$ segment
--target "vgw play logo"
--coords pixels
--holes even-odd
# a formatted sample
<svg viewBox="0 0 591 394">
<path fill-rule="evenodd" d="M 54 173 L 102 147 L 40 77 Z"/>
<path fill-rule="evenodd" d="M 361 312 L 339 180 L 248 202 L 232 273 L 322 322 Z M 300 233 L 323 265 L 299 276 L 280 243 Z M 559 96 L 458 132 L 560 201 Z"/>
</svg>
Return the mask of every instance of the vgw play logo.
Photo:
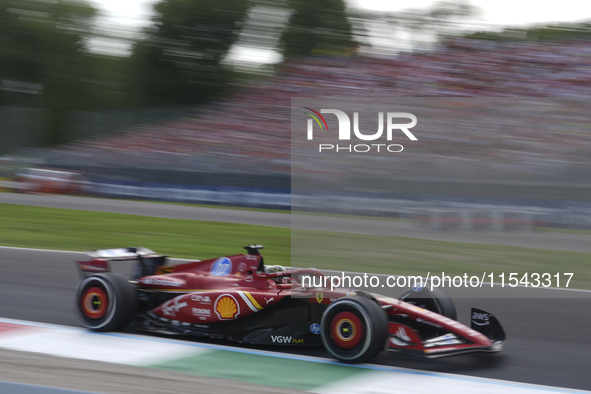
<svg viewBox="0 0 591 394">
<path fill-rule="evenodd" d="M 308 107 L 302 107 L 308 111 L 302 112 L 312 118 L 307 120 L 307 140 L 314 140 L 314 121 L 317 123 L 321 131 L 329 131 L 327 123 L 322 114 L 332 114 L 336 116 L 339 124 L 338 137 L 339 140 L 351 141 L 351 122 L 349 117 L 345 112 L 335 109 L 321 109 L 320 112 Z M 324 144 L 319 144 L 319 152 L 348 152 L 352 153 L 383 152 L 399 153 L 403 151 L 403 146 L 399 144 L 376 143 L 366 144 Z M 387 122 L 386 129 L 386 141 L 392 141 L 394 131 L 401 131 L 412 141 L 418 140 L 409 129 L 413 127 L 417 124 L 417 120 L 416 116 L 410 113 L 402 112 L 388 112 L 386 115 Z M 353 133 L 357 139 L 365 141 L 376 141 L 382 137 L 384 130 L 384 112 L 378 112 L 378 130 L 373 134 L 365 134 L 360 131 L 359 126 L 359 112 L 353 112 Z M 411 122 L 403 123 L 395 123 L 394 120 L 407 119 Z"/>
</svg>

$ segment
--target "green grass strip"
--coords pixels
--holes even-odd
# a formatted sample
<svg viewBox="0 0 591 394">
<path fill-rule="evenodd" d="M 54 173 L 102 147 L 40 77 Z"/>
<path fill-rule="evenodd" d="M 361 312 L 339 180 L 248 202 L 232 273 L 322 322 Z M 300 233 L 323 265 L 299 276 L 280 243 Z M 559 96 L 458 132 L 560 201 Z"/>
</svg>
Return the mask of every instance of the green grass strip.
<svg viewBox="0 0 591 394">
<path fill-rule="evenodd" d="M 293 230 L 293 245 L 306 245 L 305 249 L 294 249 L 292 255 L 294 266 L 311 267 L 367 273 L 376 273 L 400 275 L 419 275 L 424 276 L 429 272 L 433 275 L 461 275 L 465 274 L 481 277 L 484 272 L 495 274 L 495 282 L 500 282 L 498 275 L 505 272 L 507 281 L 509 273 L 518 273 L 520 280 L 525 273 L 548 273 L 552 275 L 565 272 L 574 273 L 568 288 L 591 289 L 591 253 L 506 246 L 448 242 L 398 237 L 380 237 L 341 233 L 326 233 L 298 230 Z M 568 277 L 562 276 L 560 287 L 564 287 Z M 556 287 L 555 280 L 550 286 Z"/>
<path fill-rule="evenodd" d="M 312 363 L 303 360 L 289 359 L 244 353 L 221 351 L 214 351 L 206 354 L 165 362 L 150 367 L 217 378 L 237 380 L 262 385 L 307 390 L 361 373 L 368 373 L 364 369 L 334 364 Z"/>
<path fill-rule="evenodd" d="M 203 259 L 226 255 L 244 253 L 242 247 L 250 243 L 260 243 L 265 245 L 265 254 L 270 260 L 286 262 L 290 261 L 290 229 L 238 224 L 147 217 L 121 214 L 2 204 L 0 208 L 0 245 L 35 248 L 82 251 L 86 250 L 130 246 L 142 246 L 173 257 Z"/>
<path fill-rule="evenodd" d="M 264 244 L 265 263 L 372 273 L 407 275 L 422 275 L 444 271 L 449 274 L 465 273 L 479 275 L 484 272 L 551 273 L 574 272 L 569 288 L 591 289 L 591 253 L 573 252 L 490 245 L 444 242 L 397 237 L 383 237 L 301 230 L 294 231 L 294 244 L 305 249 L 294 250 L 294 261 L 291 254 L 292 234 L 291 229 L 250 225 L 147 217 L 119 214 L 2 204 L 0 208 L 0 245 L 22 247 L 77 251 L 128 246 L 143 246 L 172 257 L 196 259 L 204 259 L 244 252 L 242 246 L 252 243 Z"/>
</svg>

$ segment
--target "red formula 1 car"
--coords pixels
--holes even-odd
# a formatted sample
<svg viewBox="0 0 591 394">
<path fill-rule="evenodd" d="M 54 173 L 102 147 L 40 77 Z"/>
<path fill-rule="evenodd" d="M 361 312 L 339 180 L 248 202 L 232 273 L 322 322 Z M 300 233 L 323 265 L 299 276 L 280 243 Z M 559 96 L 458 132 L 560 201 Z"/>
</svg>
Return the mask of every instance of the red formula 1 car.
<svg viewBox="0 0 591 394">
<path fill-rule="evenodd" d="M 399 300 L 376 294 L 346 289 L 311 288 L 301 286 L 303 276 L 325 276 L 316 269 L 285 269 L 279 266 L 265 266 L 260 244 L 245 247 L 248 253 L 170 266 L 166 258 L 144 248 L 126 248 L 90 251 L 91 261 L 76 262 L 83 278 L 76 291 L 75 309 L 80 323 L 91 330 L 100 331 L 120 330 L 132 322 L 138 329 L 159 333 L 227 339 L 243 343 L 291 346 L 306 346 L 323 345 L 333 357 L 348 364 L 368 361 L 383 350 L 430 358 L 473 352 L 499 352 L 505 340 L 504 331 L 494 316 L 486 311 L 472 309 L 470 328 L 456 321 L 456 311 L 452 302 L 440 293 L 431 292 L 426 288 L 407 291 Z M 109 263 L 118 260 L 136 260 L 130 280 L 119 274 L 111 272 Z"/>
</svg>

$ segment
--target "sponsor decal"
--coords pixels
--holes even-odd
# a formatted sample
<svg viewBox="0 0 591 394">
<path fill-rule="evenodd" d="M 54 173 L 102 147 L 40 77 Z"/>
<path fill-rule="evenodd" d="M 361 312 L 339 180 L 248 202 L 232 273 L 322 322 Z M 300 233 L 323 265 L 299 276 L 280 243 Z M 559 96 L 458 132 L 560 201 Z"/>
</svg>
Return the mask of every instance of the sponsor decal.
<svg viewBox="0 0 591 394">
<path fill-rule="evenodd" d="M 461 344 L 461 341 L 457 339 L 455 339 L 449 338 L 451 339 L 446 339 L 440 343 L 437 343 L 438 346 L 442 344 L 449 345 L 457 344 Z"/>
<path fill-rule="evenodd" d="M 323 301 L 324 297 L 323 293 L 321 292 L 317 292 L 316 295 L 316 300 L 319 304 L 320 303 Z"/>
<path fill-rule="evenodd" d="M 398 329 L 394 335 L 390 337 L 390 342 L 395 345 L 398 346 L 408 346 L 412 341 L 411 339 L 406 332 L 406 331 L 403 326 L 399 326 Z"/>
<path fill-rule="evenodd" d="M 427 340 L 425 342 L 425 348 L 430 347 L 439 346 L 452 345 L 461 344 L 462 342 L 453 334 L 446 334 L 441 336 Z"/>
<path fill-rule="evenodd" d="M 191 300 L 197 302 L 205 304 L 211 304 L 211 300 L 209 296 L 205 295 L 199 295 L 195 294 L 191 296 Z"/>
<path fill-rule="evenodd" d="M 165 315 L 174 316 L 176 316 L 176 313 L 180 311 L 180 309 L 187 306 L 187 302 L 184 301 L 179 303 L 177 298 L 175 298 L 167 303 L 167 305 L 162 307 L 162 310 Z"/>
<path fill-rule="evenodd" d="M 423 286 L 418 286 L 416 285 L 412 287 L 412 290 L 415 292 L 419 292 L 425 287 Z"/>
<path fill-rule="evenodd" d="M 271 335 L 271 338 L 273 343 L 294 344 L 300 344 L 304 343 L 304 339 L 295 339 L 291 336 L 277 336 Z"/>
<path fill-rule="evenodd" d="M 245 258 L 247 260 L 258 260 L 258 257 L 255 255 L 246 255 Z"/>
<path fill-rule="evenodd" d="M 181 283 L 171 280 L 163 278 L 159 278 L 150 277 L 142 279 L 141 283 L 148 285 L 168 286 L 173 287 L 181 287 Z"/>
<path fill-rule="evenodd" d="M 210 309 L 198 308 L 192 308 L 192 314 L 196 316 L 200 316 L 207 317 L 211 316 L 211 311 Z"/>
<path fill-rule="evenodd" d="M 251 282 L 253 281 L 253 277 L 252 275 L 248 275 L 243 279 L 247 282 Z"/>
<path fill-rule="evenodd" d="M 319 335 L 321 331 L 321 328 L 319 324 L 315 323 L 313 323 L 310 327 L 310 331 L 314 334 Z"/>
<path fill-rule="evenodd" d="M 472 323 L 473 323 L 480 326 L 485 326 L 490 324 L 489 315 L 490 314 L 484 313 L 480 313 L 474 312 L 472 315 Z"/>
<path fill-rule="evenodd" d="M 172 273 L 175 271 L 176 267 L 174 266 L 159 266 L 156 271 L 156 274 L 160 275 L 161 274 L 167 274 Z"/>
<path fill-rule="evenodd" d="M 226 257 L 220 257 L 213 263 L 211 267 L 210 274 L 214 276 L 227 276 L 232 270 L 232 263 L 230 259 Z"/>
<path fill-rule="evenodd" d="M 353 291 L 349 291 L 351 292 L 347 292 L 346 295 L 349 296 L 356 296 L 357 294 L 357 292 Z"/>
<path fill-rule="evenodd" d="M 242 272 L 246 271 L 247 267 L 247 266 L 244 262 L 240 262 L 242 263 L 239 263 L 238 267 L 238 271 Z"/>
<path fill-rule="evenodd" d="M 218 297 L 215 302 L 214 308 L 215 312 L 220 320 L 235 319 L 240 313 L 240 308 L 238 303 L 236 299 L 232 295 L 228 294 L 223 294 Z"/>
<path fill-rule="evenodd" d="M 267 304 L 275 299 L 274 298 L 274 297 L 269 298 L 271 299 L 264 298 L 264 300 L 266 301 L 266 305 Z"/>
</svg>

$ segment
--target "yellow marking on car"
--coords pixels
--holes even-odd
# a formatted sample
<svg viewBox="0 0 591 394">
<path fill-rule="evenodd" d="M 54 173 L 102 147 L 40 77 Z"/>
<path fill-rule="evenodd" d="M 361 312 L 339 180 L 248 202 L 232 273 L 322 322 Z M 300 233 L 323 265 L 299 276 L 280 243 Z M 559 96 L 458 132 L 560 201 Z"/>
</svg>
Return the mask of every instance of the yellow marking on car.
<svg viewBox="0 0 591 394">
<path fill-rule="evenodd" d="M 244 291 L 244 292 L 246 295 L 258 310 L 262 310 L 263 308 L 249 292 Z"/>
<path fill-rule="evenodd" d="M 247 292 L 243 291 L 237 291 L 237 292 L 243 300 L 248 307 L 254 312 L 257 312 L 263 308 L 256 302 L 256 301 L 252 296 L 252 295 Z"/>
</svg>

